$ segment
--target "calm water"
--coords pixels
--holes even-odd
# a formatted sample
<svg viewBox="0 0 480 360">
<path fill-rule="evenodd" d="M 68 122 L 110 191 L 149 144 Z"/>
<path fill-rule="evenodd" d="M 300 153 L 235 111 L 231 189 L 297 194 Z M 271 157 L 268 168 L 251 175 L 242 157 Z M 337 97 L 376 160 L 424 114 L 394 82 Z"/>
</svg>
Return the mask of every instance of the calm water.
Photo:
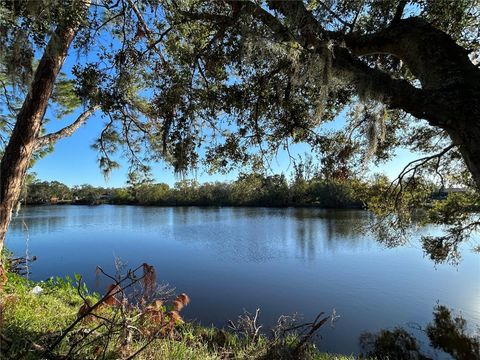
<svg viewBox="0 0 480 360">
<path fill-rule="evenodd" d="M 301 313 L 306 321 L 311 320 L 322 310 L 328 313 L 335 309 L 340 317 L 334 327 L 326 325 L 317 344 L 322 350 L 345 353 L 357 353 L 361 351 L 358 340 L 360 333 L 416 323 L 424 325 L 431 320 L 433 308 L 437 303 L 445 305 L 464 317 L 472 328 L 480 324 L 480 256 L 465 250 L 459 266 L 442 265 L 437 267 L 423 255 L 417 241 L 401 248 L 385 249 L 368 236 L 361 233 L 359 225 L 368 221 L 369 213 L 361 211 L 338 211 L 311 209 L 217 208 L 165 208 L 103 205 L 94 207 L 82 206 L 49 206 L 24 208 L 14 220 L 7 237 L 7 246 L 17 255 L 25 255 L 26 251 L 39 258 L 31 267 L 33 280 L 42 280 L 54 275 L 62 276 L 82 273 L 90 289 L 95 289 L 95 269 L 97 264 L 114 273 L 114 257 L 119 257 L 133 268 L 144 262 L 155 265 L 159 279 L 190 295 L 192 302 L 183 315 L 206 324 L 225 325 L 226 320 L 235 319 L 245 309 L 251 311 L 261 307 L 261 322 L 268 327 L 282 314 Z"/>
</svg>

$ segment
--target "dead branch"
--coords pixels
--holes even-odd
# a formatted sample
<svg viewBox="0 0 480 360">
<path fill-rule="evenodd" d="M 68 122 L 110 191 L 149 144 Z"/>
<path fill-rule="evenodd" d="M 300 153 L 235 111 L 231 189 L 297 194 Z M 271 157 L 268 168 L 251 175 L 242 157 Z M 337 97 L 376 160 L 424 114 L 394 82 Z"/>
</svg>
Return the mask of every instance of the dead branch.
<svg viewBox="0 0 480 360">
<path fill-rule="evenodd" d="M 89 308 L 83 313 L 64 330 L 62 332 L 60 336 L 48 347 L 44 353 L 45 357 L 51 355 L 53 351 L 67 335 L 70 332 L 74 329 L 76 325 L 82 321 L 85 318 L 93 313 L 93 311 L 103 305 L 108 298 L 122 292 L 126 289 L 132 286 L 144 277 L 135 278 L 130 274 L 134 273 L 144 265 L 142 264 L 133 271 L 129 271 L 126 276 L 119 280 L 114 279 L 119 289 L 113 292 L 108 292 L 98 301 Z M 121 284 L 128 280 L 129 278 L 131 281 L 130 283 L 122 287 Z M 103 274 L 106 273 L 99 267 L 98 267 Z M 106 275 L 111 278 L 113 277 Z"/>
<path fill-rule="evenodd" d="M 52 133 L 42 136 L 37 139 L 37 148 L 55 143 L 57 141 L 62 138 L 70 136 L 83 124 L 84 124 L 89 117 L 97 110 L 101 107 L 97 105 L 88 109 L 84 112 L 72 123 L 56 132 Z"/>
<path fill-rule="evenodd" d="M 319 314 L 313 322 L 307 325 L 310 329 L 301 339 L 297 346 L 295 347 L 294 352 L 294 353 L 298 353 L 298 352 L 307 342 L 311 340 L 311 339 L 320 328 L 322 326 L 330 319 L 330 316 L 327 316 L 322 319 L 320 319 L 324 312 L 320 312 Z"/>
<path fill-rule="evenodd" d="M 236 324 L 230 320 L 227 323 L 230 329 L 237 333 L 243 334 L 246 338 L 250 338 L 255 341 L 257 340 L 260 334 L 260 331 L 263 326 L 257 324 L 258 318 L 260 311 L 258 307 L 253 315 L 245 310 L 244 314 L 239 316 Z"/>
</svg>

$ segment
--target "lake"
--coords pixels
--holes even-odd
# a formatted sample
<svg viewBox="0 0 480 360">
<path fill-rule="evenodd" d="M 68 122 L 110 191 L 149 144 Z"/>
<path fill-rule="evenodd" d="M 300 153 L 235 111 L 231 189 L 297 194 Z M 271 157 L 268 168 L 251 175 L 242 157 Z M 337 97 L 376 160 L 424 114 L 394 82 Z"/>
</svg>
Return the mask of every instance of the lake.
<svg viewBox="0 0 480 360">
<path fill-rule="evenodd" d="M 133 268 L 145 262 L 155 266 L 158 280 L 170 284 L 178 293 L 187 292 L 191 298 L 191 303 L 184 312 L 185 318 L 199 321 L 203 325 L 225 326 L 227 319 L 235 320 L 245 309 L 252 312 L 260 308 L 260 321 L 268 329 L 281 314 L 300 313 L 305 322 L 313 320 L 320 311 L 331 313 L 334 308 L 339 317 L 337 321 L 322 328 L 316 346 L 325 351 L 356 354 L 360 353 L 359 335 L 363 332 L 403 326 L 422 337 L 421 332 L 413 329 L 412 324 L 426 325 L 432 318 L 432 312 L 436 304 L 445 305 L 464 317 L 472 330 L 480 324 L 480 256 L 470 251 L 470 245 L 465 246 L 459 266 L 436 265 L 425 257 L 419 244 L 414 238 L 407 246 L 391 249 L 382 247 L 370 236 L 362 232 L 361 225 L 367 223 L 371 215 L 365 211 L 346 211 L 311 209 L 156 207 L 122 206 L 26 206 L 14 219 L 7 235 L 6 246 L 18 256 L 36 255 L 39 259 L 31 265 L 31 280 L 41 280 L 53 276 L 82 274 L 90 290 L 95 290 L 95 271 L 97 264 L 114 274 L 114 260 L 117 256 Z M 429 352 L 441 359 L 442 354 Z"/>
</svg>

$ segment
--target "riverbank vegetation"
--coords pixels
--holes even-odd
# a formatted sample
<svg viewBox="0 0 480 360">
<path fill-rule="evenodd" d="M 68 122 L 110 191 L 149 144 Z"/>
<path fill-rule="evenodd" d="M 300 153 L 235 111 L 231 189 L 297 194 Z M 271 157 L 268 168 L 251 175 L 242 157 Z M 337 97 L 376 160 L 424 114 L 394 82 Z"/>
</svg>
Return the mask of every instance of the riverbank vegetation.
<svg viewBox="0 0 480 360">
<path fill-rule="evenodd" d="M 316 333 L 329 324 L 334 317 L 321 314 L 311 323 L 299 324 L 294 316 L 281 316 L 270 332 L 265 331 L 260 322 L 261 315 L 259 309 L 252 314 L 246 312 L 235 321 L 227 321 L 225 328 L 205 327 L 183 319 L 181 312 L 191 302 L 187 294 L 175 295 L 171 289 L 156 283 L 155 269 L 147 264 L 143 264 L 136 269 L 124 271 L 124 276 L 118 274 L 111 277 L 100 268 L 96 273 L 112 281 L 104 295 L 89 291 L 79 275 L 62 278 L 57 277 L 38 282 L 30 281 L 17 273 L 14 267 L 9 268 L 8 280 L 0 291 L 0 357 L 7 359 L 76 359 L 211 360 L 235 359 L 256 360 L 284 359 L 327 360 L 382 359 L 417 359 L 430 360 L 436 358 L 433 349 L 459 360 L 476 359 L 480 354 L 480 337 L 478 331 L 474 332 L 463 318 L 442 305 L 435 306 L 431 322 L 425 326 L 391 327 L 373 333 L 367 332 L 360 334 L 359 340 L 363 353 L 360 357 L 325 353 L 313 345 Z M 5 264 L 11 264 L 7 257 Z M 428 339 L 429 346 L 424 342 Z"/>
<path fill-rule="evenodd" d="M 74 278 L 53 278 L 37 283 L 29 281 L 13 272 L 8 272 L 8 280 L 3 288 L 0 303 L 1 357 L 8 359 L 146 359 L 204 360 L 209 359 L 288 359 L 348 360 L 354 357 L 331 355 L 319 352 L 311 342 L 314 333 L 328 321 L 330 317 L 321 314 L 313 323 L 302 325 L 294 324 L 292 317 L 282 317 L 269 336 L 260 332 L 261 327 L 258 323 L 258 311 L 253 315 L 247 313 L 241 316 L 226 329 L 202 327 L 182 319 L 181 310 L 191 301 L 186 294 L 175 295 L 167 288 L 156 285 L 154 269 L 146 263 L 137 268 L 127 271 L 124 276 L 112 276 L 113 284 L 104 295 L 89 292 L 79 275 Z"/>
<path fill-rule="evenodd" d="M 71 188 L 57 181 L 34 181 L 29 184 L 24 193 L 24 203 L 29 204 L 75 203 L 80 204 L 97 204 L 101 203 L 176 206 L 192 205 L 197 206 L 271 206 L 275 207 L 292 206 L 315 206 L 325 208 L 361 208 L 363 205 L 360 194 L 356 189 L 361 186 L 360 181 L 316 178 L 308 180 L 301 180 L 288 182 L 284 175 L 265 176 L 260 174 L 242 174 L 235 181 L 227 182 L 200 183 L 195 180 L 185 180 L 179 181 L 172 187 L 164 183 L 131 183 L 122 188 L 106 188 L 87 185 L 76 186 Z"/>
<path fill-rule="evenodd" d="M 172 187 L 164 183 L 155 183 L 147 178 L 131 175 L 126 187 L 118 188 L 94 187 L 90 185 L 75 186 L 71 188 L 57 181 L 48 182 L 36 180 L 32 177 L 23 190 L 22 204 L 81 204 L 90 205 L 107 204 L 161 206 L 249 206 L 272 207 L 313 207 L 327 209 L 369 209 L 375 216 L 368 229 L 379 241 L 390 247 L 398 246 L 407 243 L 414 225 L 437 225 L 443 229 L 441 235 L 424 235 L 421 240 L 424 252 L 435 262 L 440 263 L 447 262 L 458 263 L 460 256 L 460 245 L 468 240 L 480 225 L 480 196 L 474 188 L 468 187 L 446 188 L 437 186 L 426 178 L 410 178 L 403 180 L 408 182 L 409 190 L 405 194 L 405 189 L 382 175 L 376 175 L 362 180 L 352 176 L 347 178 L 328 176 L 320 172 L 305 171 L 305 165 L 299 166 L 295 165 L 295 171 L 289 181 L 284 175 L 240 174 L 236 180 L 228 182 L 200 183 L 195 180 L 180 180 Z M 479 251 L 480 247 L 474 244 L 473 249 Z"/>
</svg>

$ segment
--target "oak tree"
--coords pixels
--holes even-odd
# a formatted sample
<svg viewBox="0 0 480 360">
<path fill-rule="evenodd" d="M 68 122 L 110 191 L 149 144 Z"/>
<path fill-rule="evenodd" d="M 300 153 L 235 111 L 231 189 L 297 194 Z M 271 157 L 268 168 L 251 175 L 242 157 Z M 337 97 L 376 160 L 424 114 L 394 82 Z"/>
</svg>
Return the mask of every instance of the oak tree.
<svg viewBox="0 0 480 360">
<path fill-rule="evenodd" d="M 441 187 L 462 186 L 468 189 L 467 195 L 436 206 L 428 220 L 448 223 L 450 231 L 443 237 L 425 238 L 424 249 L 440 260 L 449 258 L 463 239 L 480 224 L 467 210 L 476 208 L 479 202 L 480 174 L 480 73 L 478 66 L 480 7 L 478 0 L 407 0 L 209 1 L 98 0 L 91 3 L 85 0 L 6 2 L 0 5 L 0 36 L 2 40 L 0 71 L 4 93 L 3 111 L 12 111 L 13 119 L 3 117 L 5 142 L 0 175 L 0 248 L 29 163 L 35 152 L 74 132 L 95 110 L 102 114 L 106 124 L 94 145 L 99 153 L 99 164 L 106 173 L 118 165 L 111 155 L 121 150 L 132 165 L 132 170 L 148 172 L 148 162 L 164 160 L 180 173 L 204 165 L 211 171 L 227 171 L 233 167 L 262 168 L 279 149 L 288 149 L 292 143 L 308 143 L 321 159 L 323 171 L 338 179 L 353 177 L 369 162 L 376 163 L 390 159 L 396 148 L 402 145 L 426 155 L 409 164 L 392 183 L 378 182 L 377 187 L 390 195 L 370 204 L 384 222 L 400 229 L 411 221 L 414 210 L 426 202 L 435 182 Z M 44 113 L 63 83 L 85 109 L 79 118 L 56 133 L 44 134 Z M 60 70 L 72 42 L 79 57 L 86 55 L 66 76 L 66 82 L 59 81 Z M 339 113 L 345 116 L 345 128 L 328 132 L 323 125 L 339 117 Z M 8 105 L 14 91 L 19 91 L 20 108 Z"/>
</svg>

